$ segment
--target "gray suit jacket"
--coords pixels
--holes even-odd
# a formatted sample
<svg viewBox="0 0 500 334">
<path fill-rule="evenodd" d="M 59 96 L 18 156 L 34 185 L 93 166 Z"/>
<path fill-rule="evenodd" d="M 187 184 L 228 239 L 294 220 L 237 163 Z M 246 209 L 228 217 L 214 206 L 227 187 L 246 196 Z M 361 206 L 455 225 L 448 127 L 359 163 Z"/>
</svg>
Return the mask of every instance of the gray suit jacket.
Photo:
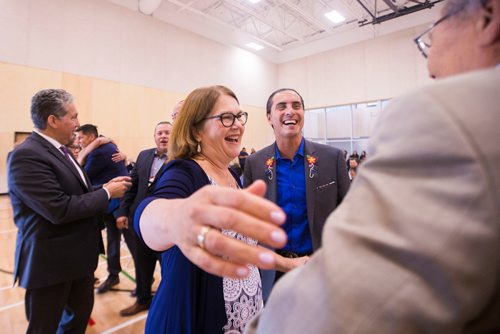
<svg viewBox="0 0 500 334">
<path fill-rule="evenodd" d="M 154 159 L 156 148 L 151 148 L 140 152 L 136 160 L 136 164 L 131 173 L 132 184 L 123 197 L 118 211 L 118 216 L 125 216 L 130 219 L 129 223 L 133 225 L 133 218 L 136 208 L 146 196 L 149 185 L 149 179 Z"/>
<path fill-rule="evenodd" d="M 304 147 L 304 154 L 316 157 L 317 161 L 315 165 L 316 172 L 310 173 L 310 168 L 307 159 L 304 159 L 305 169 L 307 212 L 310 231 L 312 237 L 313 247 L 316 251 L 321 245 L 321 236 L 324 224 L 328 216 L 340 203 L 348 191 L 350 183 L 343 154 L 341 151 L 333 147 L 305 140 Z M 247 157 L 244 173 L 244 186 L 246 187 L 258 179 L 265 180 L 267 187 L 267 191 L 264 197 L 277 204 L 277 184 L 276 171 L 273 169 L 271 178 L 267 173 L 266 161 L 275 156 L 276 148 L 276 143 L 273 144 Z"/>
<path fill-rule="evenodd" d="M 318 249 L 321 245 L 321 238 L 323 227 L 328 216 L 342 200 L 348 191 L 350 183 L 343 154 L 340 150 L 333 147 L 305 140 L 303 153 L 317 158 L 315 165 L 316 172 L 312 172 L 305 156 L 306 203 L 309 226 L 314 250 Z M 247 157 L 244 173 L 244 185 L 248 186 L 256 180 L 261 179 L 265 181 L 267 185 L 266 198 L 277 204 L 277 191 L 276 171 L 269 172 L 265 162 L 275 156 L 276 146 L 275 143 Z M 275 270 L 261 270 L 262 276 L 263 297 L 266 301 L 273 286 L 275 278 Z"/>
<path fill-rule="evenodd" d="M 284 276 L 276 285 L 261 316 L 249 325 L 248 333 L 490 333 L 500 333 L 500 132 L 497 127 L 500 122 L 500 69 L 471 73 L 444 80 L 393 101 L 382 114 L 372 139 L 371 157 L 361 169 L 342 205 L 328 219 L 323 234 L 323 246 L 307 264 Z"/>
</svg>

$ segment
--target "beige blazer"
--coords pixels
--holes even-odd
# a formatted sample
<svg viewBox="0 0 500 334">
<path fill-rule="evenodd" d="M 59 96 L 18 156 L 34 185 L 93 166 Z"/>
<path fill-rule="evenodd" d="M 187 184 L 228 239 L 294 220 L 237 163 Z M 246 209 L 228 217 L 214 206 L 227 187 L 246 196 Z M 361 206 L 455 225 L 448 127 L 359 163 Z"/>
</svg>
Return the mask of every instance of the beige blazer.
<svg viewBox="0 0 500 334">
<path fill-rule="evenodd" d="M 324 229 L 322 247 L 307 264 L 285 275 L 276 285 L 261 316 L 250 324 L 246 333 L 451 333 L 500 332 L 500 69 L 491 69 L 442 80 L 408 95 L 393 100 L 381 116 L 373 136 L 370 158 L 365 162 L 344 201 L 328 219 Z"/>
</svg>

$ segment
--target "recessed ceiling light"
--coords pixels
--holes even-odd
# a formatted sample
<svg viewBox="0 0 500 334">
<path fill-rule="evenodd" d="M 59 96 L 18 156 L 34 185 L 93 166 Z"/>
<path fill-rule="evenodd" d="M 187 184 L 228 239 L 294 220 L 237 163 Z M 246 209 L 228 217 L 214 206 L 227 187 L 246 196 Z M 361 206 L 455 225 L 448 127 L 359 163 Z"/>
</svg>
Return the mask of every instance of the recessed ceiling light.
<svg viewBox="0 0 500 334">
<path fill-rule="evenodd" d="M 334 10 L 333 11 L 326 13 L 325 14 L 326 17 L 334 23 L 337 24 L 345 21 L 346 20 L 344 16 L 343 16 L 338 12 Z"/>
<path fill-rule="evenodd" d="M 262 50 L 264 47 L 263 46 L 253 42 L 249 42 L 251 43 L 247 43 L 246 46 L 255 50 Z"/>
<path fill-rule="evenodd" d="M 262 0 L 247 0 L 250 2 L 254 4 L 255 4 L 261 1 Z"/>
</svg>

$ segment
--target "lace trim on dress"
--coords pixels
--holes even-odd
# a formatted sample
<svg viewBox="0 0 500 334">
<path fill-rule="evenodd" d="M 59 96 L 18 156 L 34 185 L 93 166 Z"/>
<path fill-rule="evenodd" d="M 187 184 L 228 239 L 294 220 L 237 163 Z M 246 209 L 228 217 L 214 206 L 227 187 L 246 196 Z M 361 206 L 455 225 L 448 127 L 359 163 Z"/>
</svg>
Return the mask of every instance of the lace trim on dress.
<svg viewBox="0 0 500 334">
<path fill-rule="evenodd" d="M 256 266 L 249 265 L 250 275 L 244 279 L 234 279 L 226 277 L 223 278 L 223 291 L 225 304 L 225 308 L 228 322 L 223 328 L 223 332 L 227 334 L 237 334 L 242 333 L 249 322 L 263 307 L 262 291 L 262 287 L 259 270 Z M 231 237 L 251 245 L 256 246 L 258 241 L 239 234 L 234 231 L 222 229 L 222 233 L 227 236 Z M 213 179 L 208 177 L 212 185 L 217 185 Z"/>
</svg>

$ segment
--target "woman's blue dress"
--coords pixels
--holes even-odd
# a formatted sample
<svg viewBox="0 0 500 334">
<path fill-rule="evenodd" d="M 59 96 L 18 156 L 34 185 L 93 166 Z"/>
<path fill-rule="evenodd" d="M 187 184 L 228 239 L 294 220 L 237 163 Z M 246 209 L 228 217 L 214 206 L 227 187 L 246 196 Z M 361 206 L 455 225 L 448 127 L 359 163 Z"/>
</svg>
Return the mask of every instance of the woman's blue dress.
<svg viewBox="0 0 500 334">
<path fill-rule="evenodd" d="M 145 332 L 153 334 L 163 333 L 173 334 L 178 333 L 222 333 L 224 327 L 228 321 L 226 313 L 223 289 L 223 279 L 205 272 L 192 263 L 185 257 L 176 245 L 161 254 L 161 266 L 162 278 L 149 311 Z M 210 180 L 200 166 L 194 160 L 174 160 L 163 166 L 152 186 L 152 196 L 145 199 L 138 207 L 135 215 L 134 226 L 140 238 L 142 238 L 138 222 L 145 206 L 153 200 L 159 198 L 186 198 L 202 187 L 210 184 Z"/>
</svg>

